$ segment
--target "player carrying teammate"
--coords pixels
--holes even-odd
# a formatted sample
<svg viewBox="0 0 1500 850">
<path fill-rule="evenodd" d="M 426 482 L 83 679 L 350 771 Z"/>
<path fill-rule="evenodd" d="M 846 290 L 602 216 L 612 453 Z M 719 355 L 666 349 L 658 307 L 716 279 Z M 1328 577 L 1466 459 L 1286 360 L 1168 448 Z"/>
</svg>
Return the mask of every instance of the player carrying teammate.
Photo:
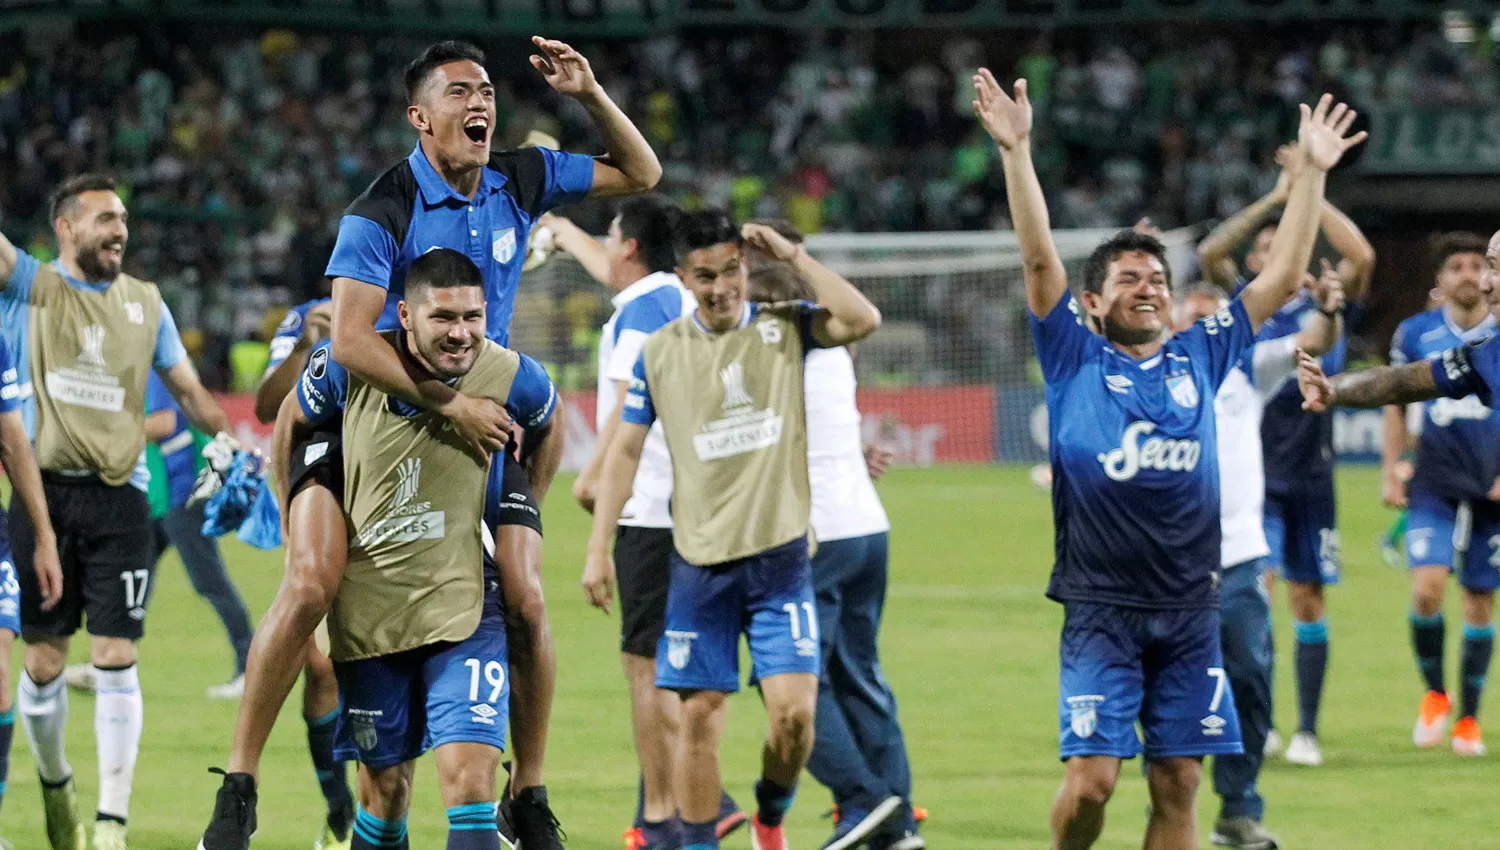
<svg viewBox="0 0 1500 850">
<path fill-rule="evenodd" d="M 512 443 L 511 421 L 500 404 L 466 396 L 438 380 L 414 380 L 376 330 L 394 328 L 409 265 L 434 246 L 456 249 L 478 264 L 484 277 L 489 338 L 504 344 L 532 223 L 547 209 L 592 195 L 628 194 L 652 188 L 660 177 L 661 166 L 646 140 L 598 84 L 586 58 L 564 43 L 535 38 L 542 55 L 530 59 L 554 90 L 573 98 L 594 118 L 607 152 L 598 158 L 534 148 L 491 153 L 496 118 L 495 89 L 483 67 L 484 54 L 472 45 L 447 40 L 433 45 L 406 68 L 407 117 L 420 136 L 413 153 L 378 178 L 346 212 L 326 274 L 333 279 L 332 355 L 356 377 L 404 401 L 441 414 L 478 456 L 504 452 L 506 482 L 495 549 L 506 605 L 511 672 L 518 686 L 512 690 L 515 828 L 529 850 L 559 850 L 561 844 L 543 783 L 546 737 L 555 683 L 555 657 L 541 584 L 541 497 L 506 448 Z M 262 622 L 252 653 L 224 791 L 239 796 L 242 806 L 254 806 L 241 773 L 251 786 L 276 712 L 289 694 L 308 640 L 328 609 L 343 563 L 341 532 L 332 532 L 304 562 L 290 561 L 287 582 L 297 591 L 282 594 Z M 319 438 L 330 453 L 338 452 L 338 431 Z M 234 845 L 208 845 L 205 850 L 240 850 Z M 549 463 L 561 462 L 556 450 L 542 457 Z"/>
<path fill-rule="evenodd" d="M 1386 503 L 1409 509 L 1406 538 L 1412 590 L 1410 625 L 1413 647 L 1426 690 L 1413 731 L 1414 744 L 1423 748 L 1438 745 L 1446 734 L 1452 707 L 1444 677 L 1445 624 L 1442 607 L 1449 575 L 1458 574 L 1464 613 L 1459 718 L 1450 743 L 1455 754 L 1483 755 L 1485 751 L 1477 718 L 1479 702 L 1494 646 L 1493 595 L 1500 582 L 1500 569 L 1494 565 L 1500 544 L 1500 503 L 1494 500 L 1500 467 L 1500 416 L 1475 394 L 1458 399 L 1441 398 L 1422 404 L 1417 458 L 1409 483 L 1394 470 L 1410 440 L 1405 407 L 1387 406 L 1382 491 Z M 1439 358 L 1446 350 L 1468 343 L 1477 344 L 1495 334 L 1496 322 L 1481 286 L 1485 272 L 1485 241 L 1475 234 L 1453 233 L 1440 236 L 1435 245 L 1435 283 L 1444 296 L 1444 306 L 1410 317 L 1397 328 L 1389 358 L 1394 366 Z"/>
<path fill-rule="evenodd" d="M 156 286 L 121 272 L 128 231 L 126 209 L 109 177 L 84 173 L 60 184 L 51 206 L 60 259 L 45 266 L 0 237 L 0 309 L 5 312 L 4 335 L 20 369 L 39 390 L 24 401 L 62 562 L 63 602 L 46 606 L 32 561 L 38 530 L 27 510 L 11 511 L 10 526 L 19 574 L 26 673 L 20 686 L 20 711 L 41 780 L 49 837 L 53 850 L 79 849 L 86 842 L 64 744 L 68 696 L 62 674 L 73 634 L 86 620 L 98 694 L 95 711 L 100 789 L 93 843 L 95 850 L 120 850 L 126 846 L 126 821 L 143 720 L 143 706 L 136 665 L 136 642 L 141 638 L 155 565 L 144 462 L 147 374 L 157 371 L 196 428 L 212 434 L 228 430 L 228 419 L 199 380 Z"/>
<path fill-rule="evenodd" d="M 1057 560 L 1047 594 L 1066 606 L 1061 649 L 1060 745 L 1068 769 L 1050 818 L 1054 848 L 1088 848 L 1098 839 L 1123 759 L 1142 752 L 1134 724 L 1143 725 L 1152 805 L 1145 841 L 1147 850 L 1196 846 L 1194 803 L 1204 755 L 1242 753 L 1236 710 L 1221 660 L 1218 606 L 1220 545 L 1219 486 L 1212 398 L 1261 325 L 1296 293 L 1311 255 L 1326 172 L 1364 133 L 1344 139 L 1355 113 L 1324 95 L 1314 111 L 1302 105 L 1297 157 L 1303 162 L 1265 268 L 1228 307 L 1171 339 L 1164 338 L 1173 297 L 1160 241 L 1126 230 L 1095 250 L 1086 266 L 1081 300 L 1069 293 L 1065 272 L 1049 232 L 1049 215 L 1029 152 L 1032 112 L 1023 79 L 1009 98 L 988 70 L 976 74 L 976 114 L 1001 150 L 1011 213 L 1022 254 L 1032 327 L 1048 388 Z"/>
<path fill-rule="evenodd" d="M 1272 564 L 1287 580 L 1296 637 L 1294 658 L 1299 709 L 1298 731 L 1287 746 L 1286 757 L 1294 763 L 1315 767 L 1323 762 L 1316 727 L 1329 657 L 1324 587 L 1338 582 L 1340 564 L 1335 495 L 1332 415 L 1313 416 L 1302 410 L 1297 386 L 1288 381 L 1268 400 L 1262 424 L 1267 490 L 1265 519 Z M 1272 192 L 1215 228 L 1199 246 L 1200 267 L 1207 278 L 1225 287 L 1244 285 L 1230 256 L 1239 244 L 1255 236 L 1244 265 L 1251 274 L 1262 272 L 1277 226 L 1269 221 L 1276 209 L 1285 205 L 1298 162 L 1284 146 L 1276 156 L 1286 164 Z M 1340 257 L 1337 266 L 1348 301 L 1358 301 L 1368 283 L 1374 263 L 1374 250 L 1354 223 L 1325 199 L 1318 211 L 1320 229 Z M 1261 338 L 1271 339 L 1298 334 L 1316 308 L 1306 296 L 1298 296 L 1277 312 L 1261 331 Z M 1346 352 L 1343 340 L 1322 358 L 1330 373 L 1341 369 Z"/>
<path fill-rule="evenodd" d="M 818 666 L 817 618 L 808 557 L 809 493 L 803 388 L 803 358 L 808 349 L 849 344 L 876 330 L 880 313 L 851 286 L 833 274 L 815 279 L 819 306 L 803 302 L 773 306 L 747 303 L 741 234 L 721 211 L 687 214 L 676 226 L 677 273 L 697 299 L 697 310 L 651 334 L 636 367 L 621 421 L 601 472 L 586 571 L 609 575 L 610 545 L 633 482 L 650 427 L 660 419 L 673 468 L 673 556 L 664 635 L 657 649 L 657 686 L 682 693 L 682 731 L 677 788 L 686 850 L 717 848 L 715 823 L 721 805 L 718 746 L 728 695 L 738 690 L 738 641 L 742 631 L 748 635 L 752 663 L 770 718 L 751 841 L 761 850 L 785 850 L 782 820 L 812 745 Z M 785 261 L 801 257 L 801 250 L 768 228 L 747 224 L 743 238 Z"/>
</svg>

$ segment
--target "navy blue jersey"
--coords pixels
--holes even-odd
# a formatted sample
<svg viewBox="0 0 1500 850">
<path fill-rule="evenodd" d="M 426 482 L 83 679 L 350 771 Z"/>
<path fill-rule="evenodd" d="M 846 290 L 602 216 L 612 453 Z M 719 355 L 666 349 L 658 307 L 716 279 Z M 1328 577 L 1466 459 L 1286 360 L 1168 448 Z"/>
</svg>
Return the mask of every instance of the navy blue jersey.
<svg viewBox="0 0 1500 850">
<path fill-rule="evenodd" d="M 1311 413 L 1302 409 L 1303 398 L 1295 380 L 1288 380 L 1267 399 L 1261 425 L 1267 488 L 1267 492 L 1274 495 L 1286 495 L 1301 488 L 1308 480 L 1331 479 L 1334 468 L 1332 412 Z M 1317 309 L 1312 300 L 1303 293 L 1284 306 L 1265 323 L 1257 339 L 1263 341 L 1297 334 Z M 1342 371 L 1346 350 L 1345 339 L 1341 336 L 1334 348 L 1319 359 L 1326 374 L 1332 375 Z"/>
<path fill-rule="evenodd" d="M 1433 379 L 1440 392 L 1450 399 L 1460 399 L 1473 394 L 1487 407 L 1494 407 L 1494 393 L 1500 382 L 1500 337 L 1492 337 L 1479 344 L 1466 344 L 1444 351 L 1440 357 L 1430 360 Z"/>
<path fill-rule="evenodd" d="M 533 222 L 546 210 L 583 199 L 592 188 L 594 158 L 533 147 L 493 154 L 472 200 L 459 194 L 440 177 L 419 146 L 404 160 L 387 171 L 350 205 L 342 219 L 337 240 L 325 273 L 330 278 L 345 277 L 387 288 L 387 304 L 375 328 L 385 330 L 398 328 L 397 305 L 404 295 L 405 271 L 416 258 L 438 246 L 465 253 L 481 270 L 486 290 L 488 338 L 505 346 L 515 298 Z"/>
<path fill-rule="evenodd" d="M 265 375 L 269 375 L 289 357 L 302 337 L 307 313 L 314 308 L 330 302 L 331 298 L 321 298 L 304 302 L 289 309 L 283 320 L 278 326 L 269 347 L 269 357 Z"/>
<path fill-rule="evenodd" d="M 1423 420 L 1414 474 L 1408 486 L 1413 489 L 1456 500 L 1485 499 L 1500 470 L 1500 415 L 1493 411 L 1475 394 L 1459 398 L 1442 398 L 1422 404 Z M 1490 316 L 1470 330 L 1461 330 L 1450 321 L 1444 307 L 1410 317 L 1399 326 L 1393 339 L 1390 354 L 1391 365 L 1440 359 L 1445 351 L 1467 343 L 1479 343 L 1495 334 L 1495 320 Z"/>
<path fill-rule="evenodd" d="M 1031 318 L 1031 325 L 1047 388 L 1056 560 L 1047 595 L 1058 601 L 1096 602 L 1152 609 L 1216 608 L 1221 535 L 1219 478 L 1213 401 L 1221 384 L 1253 340 L 1250 320 L 1239 299 L 1167 341 L 1158 353 L 1139 362 L 1083 326 L 1079 304 L 1068 294 L 1045 319 Z"/>
</svg>

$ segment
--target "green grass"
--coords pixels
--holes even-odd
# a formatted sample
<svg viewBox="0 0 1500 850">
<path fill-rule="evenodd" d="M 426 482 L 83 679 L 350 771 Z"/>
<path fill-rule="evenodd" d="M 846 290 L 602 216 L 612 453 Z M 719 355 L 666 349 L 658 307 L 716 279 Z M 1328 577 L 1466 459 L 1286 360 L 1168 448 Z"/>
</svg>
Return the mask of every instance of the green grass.
<svg viewBox="0 0 1500 850">
<path fill-rule="evenodd" d="M 901 700 L 919 803 L 933 812 L 924 833 L 938 850 L 1046 847 L 1048 807 L 1063 770 L 1056 759 L 1056 637 L 1061 609 L 1043 598 L 1052 542 L 1048 499 L 1027 483 L 1024 468 L 981 467 L 893 472 L 880 487 L 894 522 L 892 582 L 883 642 L 885 669 Z M 1351 468 L 1340 475 L 1345 581 L 1331 595 L 1332 659 L 1322 729 L 1326 766 L 1314 771 L 1272 763 L 1263 779 L 1270 824 L 1292 848 L 1494 848 L 1496 764 L 1413 749 L 1409 730 L 1421 691 L 1407 643 L 1405 576 L 1382 565 L 1372 543 L 1391 517 L 1378 503 L 1374 471 Z M 586 532 L 584 515 L 567 501 L 568 482 L 559 482 L 548 510 L 547 588 L 561 671 L 548 763 L 551 798 L 576 850 L 614 848 L 633 806 L 636 782 L 625 688 L 617 657 L 617 621 L 587 607 L 577 586 Z M 210 608 L 193 596 L 174 554 L 162 567 L 140 665 L 147 704 L 146 729 L 132 807 L 131 838 L 135 850 L 186 850 L 194 846 L 211 808 L 217 780 L 204 769 L 224 762 L 235 705 L 207 700 L 202 692 L 228 673 L 228 648 Z M 259 848 L 308 848 L 319 827 L 321 809 L 295 695 L 270 741 L 261 788 Z M 735 698 L 724 743 L 725 783 L 744 802 L 749 801 L 765 719 L 753 694 Z M 34 765 L 19 732 L 0 831 L 24 850 L 45 847 Z M 1100 848 L 1140 847 L 1147 795 L 1137 766 L 1126 767 Z M 280 559 L 234 543 L 227 554 L 252 610 L 265 610 L 279 581 Z M 74 695 L 70 714 L 70 749 L 84 806 L 92 806 L 96 786 L 91 697 Z M 419 771 L 411 822 L 412 847 L 427 850 L 444 845 L 445 824 L 429 760 Z M 827 835 L 826 793 L 809 779 L 789 820 L 793 847 L 816 848 Z M 1290 663 L 1278 665 L 1279 725 L 1284 731 L 1295 723 Z M 1204 789 L 1200 830 L 1204 847 L 1217 800 Z M 1291 646 L 1283 596 L 1278 599 L 1278 645 Z M 743 833 L 725 846 L 748 848 Z"/>
</svg>

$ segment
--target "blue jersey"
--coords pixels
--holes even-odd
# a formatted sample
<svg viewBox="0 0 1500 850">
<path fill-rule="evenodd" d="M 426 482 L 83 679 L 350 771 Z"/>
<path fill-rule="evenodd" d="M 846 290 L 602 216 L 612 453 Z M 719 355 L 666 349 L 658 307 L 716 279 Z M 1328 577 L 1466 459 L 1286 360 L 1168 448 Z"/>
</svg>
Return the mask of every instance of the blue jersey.
<svg viewBox="0 0 1500 850">
<path fill-rule="evenodd" d="M 1105 603 L 1151 609 L 1216 607 L 1221 534 L 1219 478 L 1213 401 L 1221 384 L 1253 340 L 1250 320 L 1239 299 L 1167 341 L 1158 353 L 1139 362 L 1083 326 L 1077 301 L 1069 294 L 1043 319 L 1031 316 L 1031 326 L 1047 387 L 1056 560 L 1047 595 L 1055 600 Z"/>
<path fill-rule="evenodd" d="M 1287 380 L 1267 399 L 1262 420 L 1262 438 L 1268 494 L 1286 495 L 1298 489 L 1308 480 L 1332 479 L 1334 465 L 1332 412 L 1311 413 L 1302 409 L 1303 399 L 1296 380 Z M 1297 334 L 1318 308 L 1304 293 L 1292 300 L 1266 322 L 1258 337 L 1261 342 Z M 1346 348 L 1342 335 L 1334 347 L 1319 359 L 1326 374 L 1333 375 L 1343 370 Z"/>
<path fill-rule="evenodd" d="M 171 411 L 174 417 L 174 428 L 170 435 L 158 441 L 162 462 L 166 472 L 169 507 L 175 509 L 185 505 L 196 483 L 197 469 L 193 435 L 187 424 L 183 411 L 163 381 L 154 372 L 148 379 L 146 410 L 148 415 L 163 411 Z"/>
<path fill-rule="evenodd" d="M 1423 422 L 1418 447 L 1418 456 L 1410 488 L 1446 498 L 1461 500 L 1485 498 L 1500 471 L 1500 416 L 1475 394 L 1456 399 L 1443 398 L 1423 403 Z M 1445 351 L 1466 343 L 1478 343 L 1494 335 L 1496 324 L 1490 316 L 1470 330 L 1460 329 L 1450 321 L 1444 307 L 1410 317 L 1399 326 L 1393 339 L 1390 355 L 1392 365 L 1440 359 Z"/>
<path fill-rule="evenodd" d="M 0 342 L 0 414 L 13 412 L 21 409 L 24 395 L 22 387 L 22 377 L 9 346 Z"/>
<path fill-rule="evenodd" d="M 323 424 L 340 416 L 347 398 L 350 378 L 348 371 L 327 354 L 332 341 L 325 340 L 315 347 L 296 387 L 297 400 L 308 420 L 314 424 Z M 549 422 L 557 406 L 556 389 L 544 368 L 531 357 L 521 354 L 518 370 L 512 382 L 505 408 L 515 420 L 528 430 L 541 427 Z M 391 396 L 389 402 L 393 411 L 407 417 L 424 413 L 423 409 Z"/>
<path fill-rule="evenodd" d="M 537 148 L 495 153 L 482 173 L 480 184 L 472 200 L 459 194 L 438 175 L 419 146 L 406 159 L 383 174 L 346 210 L 325 274 L 331 278 L 346 277 L 388 289 L 386 307 L 375 327 L 382 330 L 398 328 L 397 305 L 404 295 L 405 272 L 416 258 L 438 246 L 464 253 L 479 266 L 485 283 L 489 339 L 506 345 L 513 306 L 533 222 L 546 210 L 583 199 L 592 188 L 594 158 Z"/>
<path fill-rule="evenodd" d="M 1440 357 L 1429 360 L 1434 381 L 1440 393 L 1449 399 L 1460 399 L 1472 395 L 1487 407 L 1494 407 L 1495 389 L 1500 387 L 1500 337 L 1491 337 L 1481 343 L 1473 344 L 1467 343 L 1444 351 Z"/>
<path fill-rule="evenodd" d="M 302 337 L 307 313 L 314 308 L 330 302 L 331 298 L 321 298 L 308 301 L 290 308 L 283 320 L 278 326 L 275 334 L 269 345 L 269 359 L 265 372 L 267 376 L 286 361 Z"/>
</svg>

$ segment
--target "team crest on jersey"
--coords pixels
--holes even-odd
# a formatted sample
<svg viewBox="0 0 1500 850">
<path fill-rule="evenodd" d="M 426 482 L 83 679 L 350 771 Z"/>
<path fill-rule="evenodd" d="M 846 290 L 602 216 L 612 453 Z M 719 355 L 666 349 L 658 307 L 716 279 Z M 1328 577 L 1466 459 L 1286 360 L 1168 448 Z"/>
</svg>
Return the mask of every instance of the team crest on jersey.
<svg viewBox="0 0 1500 850">
<path fill-rule="evenodd" d="M 685 668 L 690 658 L 691 652 L 691 643 L 697 636 L 697 632 L 665 631 L 668 641 L 668 662 L 674 669 L 681 670 Z"/>
<path fill-rule="evenodd" d="M 1173 400 L 1180 406 L 1186 408 L 1196 408 L 1199 403 L 1199 395 L 1194 378 L 1192 374 L 1182 374 L 1167 378 L 1166 385 Z"/>
<path fill-rule="evenodd" d="M 1081 738 L 1091 737 L 1097 729 L 1097 708 L 1104 700 L 1103 695 L 1087 695 L 1066 698 L 1066 702 L 1069 707 L 1071 718 L 1071 728 L 1074 734 Z"/>
<path fill-rule="evenodd" d="M 515 256 L 517 244 L 515 228 L 511 227 L 492 231 L 492 256 L 495 261 L 502 264 L 509 262 Z"/>
</svg>

